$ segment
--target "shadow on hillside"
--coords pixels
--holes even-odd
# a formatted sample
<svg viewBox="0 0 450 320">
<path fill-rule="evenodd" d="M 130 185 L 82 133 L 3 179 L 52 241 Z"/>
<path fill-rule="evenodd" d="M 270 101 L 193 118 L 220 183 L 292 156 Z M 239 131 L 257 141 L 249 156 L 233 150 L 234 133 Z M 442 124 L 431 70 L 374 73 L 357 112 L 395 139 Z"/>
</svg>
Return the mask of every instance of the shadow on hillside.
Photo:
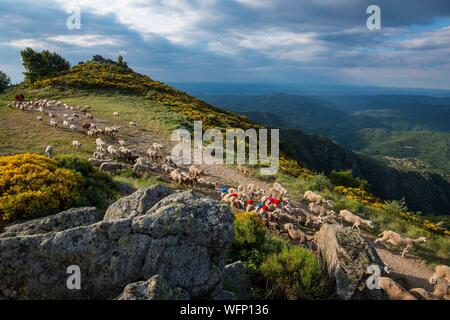
<svg viewBox="0 0 450 320">
<path fill-rule="evenodd" d="M 389 275 L 389 277 L 390 277 L 401 285 L 406 289 L 409 290 L 415 288 L 422 288 L 428 291 L 433 291 L 433 289 L 427 279 L 417 277 L 410 275 L 406 275 L 393 272 L 392 271 Z"/>
</svg>

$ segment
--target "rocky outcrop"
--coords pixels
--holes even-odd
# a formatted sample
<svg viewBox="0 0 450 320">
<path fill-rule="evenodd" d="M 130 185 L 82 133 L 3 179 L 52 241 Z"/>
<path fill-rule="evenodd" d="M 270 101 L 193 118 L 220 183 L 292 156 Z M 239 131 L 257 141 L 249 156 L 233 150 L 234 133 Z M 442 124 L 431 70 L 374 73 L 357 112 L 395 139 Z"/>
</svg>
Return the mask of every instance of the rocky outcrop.
<svg viewBox="0 0 450 320">
<path fill-rule="evenodd" d="M 169 286 L 163 277 L 159 275 L 155 275 L 146 281 L 141 281 L 129 284 L 125 288 L 121 295 L 116 300 L 189 300 L 190 298 L 188 292 L 180 288 L 170 288 Z"/>
<path fill-rule="evenodd" d="M 91 225 L 78 227 L 56 232 L 26 236 L 19 236 L 0 239 L 0 298 L 23 299 L 115 299 L 127 285 L 143 279 L 149 279 L 155 275 L 159 275 L 164 278 L 170 288 L 180 288 L 185 291 L 193 298 L 214 296 L 222 291 L 224 259 L 233 239 L 233 219 L 229 208 L 208 197 L 193 197 L 182 202 L 175 202 L 149 210 L 138 216 L 97 222 Z M 155 197 L 144 198 L 148 193 L 141 190 L 142 197 L 128 198 L 127 202 L 133 209 L 129 210 L 124 206 L 120 206 L 127 213 L 141 212 L 153 204 Z M 68 267 L 73 265 L 79 267 L 81 278 L 81 289 L 68 289 L 67 282 L 69 277 L 76 276 L 68 273 Z M 132 286 L 133 290 L 142 290 L 142 284 Z"/>
<path fill-rule="evenodd" d="M 36 219 L 22 223 L 10 226 L 4 228 L 3 233 L 0 234 L 0 238 L 31 235 L 48 233 L 54 231 L 60 231 L 81 226 L 90 225 L 98 221 L 98 210 L 94 207 L 83 207 L 81 208 L 75 208 L 64 211 L 57 214 L 46 217 Z"/>
<path fill-rule="evenodd" d="M 242 300 L 251 299 L 250 284 L 250 279 L 245 266 L 240 260 L 225 266 L 224 277 L 224 289 L 233 293 L 234 293 L 237 298 Z"/>
<path fill-rule="evenodd" d="M 192 190 L 188 190 L 188 191 L 177 192 L 170 195 L 164 198 L 155 204 L 151 209 L 153 211 L 165 206 L 176 203 L 183 203 L 193 201 L 194 199 L 198 199 L 199 196 L 195 194 Z"/>
<path fill-rule="evenodd" d="M 105 214 L 104 219 L 105 221 L 125 218 L 129 218 L 144 214 L 158 202 L 162 199 L 173 193 L 173 191 L 162 185 L 158 184 L 146 188 L 140 189 L 132 194 L 117 201 L 108 208 Z"/>
<path fill-rule="evenodd" d="M 324 224 L 316 234 L 316 240 L 321 256 L 327 267 L 329 274 L 335 281 L 336 295 L 342 299 L 387 299 L 382 290 L 369 290 L 365 282 L 369 276 L 366 272 L 370 265 L 378 265 L 381 271 L 384 269 L 384 265 L 373 246 L 370 244 L 356 232 L 335 224 Z"/>
</svg>

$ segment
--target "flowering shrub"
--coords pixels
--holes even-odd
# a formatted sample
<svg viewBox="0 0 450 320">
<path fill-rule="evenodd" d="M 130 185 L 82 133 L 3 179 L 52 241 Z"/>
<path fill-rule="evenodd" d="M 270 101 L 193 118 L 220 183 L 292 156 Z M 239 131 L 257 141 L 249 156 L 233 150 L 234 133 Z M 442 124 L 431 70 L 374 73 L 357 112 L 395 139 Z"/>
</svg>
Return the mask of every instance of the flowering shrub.
<svg viewBox="0 0 450 320">
<path fill-rule="evenodd" d="M 83 180 L 81 175 L 71 170 L 58 167 L 55 161 L 40 155 L 30 154 L 21 154 L 12 156 L 4 156 L 0 157 L 0 220 L 9 221 L 16 219 L 31 218 L 42 216 L 64 210 L 77 203 L 80 198 L 80 194 L 78 190 L 81 185 Z"/>
<path fill-rule="evenodd" d="M 280 158 L 279 165 L 280 167 L 280 171 L 291 176 L 298 177 L 304 177 L 304 178 L 312 176 L 312 172 L 300 166 L 298 162 L 296 160 L 287 158 L 281 155 Z"/>
<path fill-rule="evenodd" d="M 405 199 L 400 200 L 386 201 L 383 207 L 387 213 L 392 215 L 397 216 L 422 229 L 429 233 L 442 235 L 446 236 L 450 236 L 450 231 L 446 229 L 439 226 L 428 219 L 421 217 L 420 213 L 412 212 L 406 207 Z"/>
<path fill-rule="evenodd" d="M 235 214 L 234 227 L 234 246 L 236 247 L 249 249 L 252 248 L 258 248 L 264 243 L 265 239 L 265 234 L 264 227 L 262 222 L 259 218 L 256 213 L 244 212 L 239 212 Z"/>
<path fill-rule="evenodd" d="M 347 199 L 351 200 L 356 201 L 364 205 L 372 207 L 379 208 L 383 207 L 381 200 L 377 198 L 365 190 L 359 188 L 355 188 L 342 186 L 337 186 L 333 189 L 338 193 L 344 195 Z"/>
</svg>

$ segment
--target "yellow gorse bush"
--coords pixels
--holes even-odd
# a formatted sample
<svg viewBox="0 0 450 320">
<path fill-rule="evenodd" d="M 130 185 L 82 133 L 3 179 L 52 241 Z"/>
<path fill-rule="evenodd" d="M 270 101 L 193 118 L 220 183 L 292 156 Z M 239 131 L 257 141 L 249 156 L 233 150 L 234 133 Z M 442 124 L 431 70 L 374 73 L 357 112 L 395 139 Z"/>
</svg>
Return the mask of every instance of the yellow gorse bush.
<svg viewBox="0 0 450 320">
<path fill-rule="evenodd" d="M 338 193 L 344 195 L 347 199 L 359 202 L 363 204 L 364 205 L 373 207 L 380 208 L 383 206 L 380 199 L 377 198 L 365 190 L 359 188 L 355 188 L 342 186 L 337 186 L 333 189 Z"/>
<path fill-rule="evenodd" d="M 250 220 L 254 222 L 262 228 L 264 227 L 264 225 L 259 215 L 258 215 L 254 212 L 252 212 L 238 211 L 234 216 L 235 221 L 241 221 Z"/>
<path fill-rule="evenodd" d="M 10 221 L 15 219 L 30 218 L 42 216 L 54 213 L 68 208 L 77 203 L 80 197 L 79 188 L 82 183 L 83 179 L 81 175 L 71 170 L 59 168 L 55 161 L 46 157 L 34 154 L 22 154 L 11 156 L 4 156 L 0 157 L 0 220 L 5 221 Z"/>
</svg>

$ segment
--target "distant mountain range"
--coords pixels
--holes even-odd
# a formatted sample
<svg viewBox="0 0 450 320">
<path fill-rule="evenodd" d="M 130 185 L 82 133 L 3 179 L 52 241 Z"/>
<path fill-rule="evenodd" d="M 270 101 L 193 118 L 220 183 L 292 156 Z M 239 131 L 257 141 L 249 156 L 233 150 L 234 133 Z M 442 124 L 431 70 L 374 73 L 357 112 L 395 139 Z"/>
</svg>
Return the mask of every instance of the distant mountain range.
<svg viewBox="0 0 450 320">
<path fill-rule="evenodd" d="M 245 115 L 251 119 L 268 126 L 287 129 L 298 129 L 311 134 L 321 134 L 359 152 L 375 157 L 383 161 L 388 157 L 411 159 L 415 161 L 417 159 L 424 163 L 418 170 L 426 169 L 432 171 L 443 173 L 450 173 L 450 97 L 442 97 L 399 95 L 355 96 L 302 96 L 283 94 L 273 94 L 269 95 L 204 95 L 199 97 L 212 104 Z"/>
<path fill-rule="evenodd" d="M 200 82 L 190 83 L 171 82 L 170 85 L 174 87 L 196 96 L 201 95 L 267 95 L 277 93 L 282 93 L 298 95 L 305 95 L 332 96 L 341 95 L 345 96 L 378 95 L 427 95 L 437 97 L 450 97 L 450 90 L 418 88 L 397 88 L 387 87 L 365 86 L 335 85 L 325 85 L 321 84 L 313 85 L 284 84 L 270 83 L 222 83 L 218 82 L 214 83 L 209 82 L 205 83 Z"/>
</svg>

